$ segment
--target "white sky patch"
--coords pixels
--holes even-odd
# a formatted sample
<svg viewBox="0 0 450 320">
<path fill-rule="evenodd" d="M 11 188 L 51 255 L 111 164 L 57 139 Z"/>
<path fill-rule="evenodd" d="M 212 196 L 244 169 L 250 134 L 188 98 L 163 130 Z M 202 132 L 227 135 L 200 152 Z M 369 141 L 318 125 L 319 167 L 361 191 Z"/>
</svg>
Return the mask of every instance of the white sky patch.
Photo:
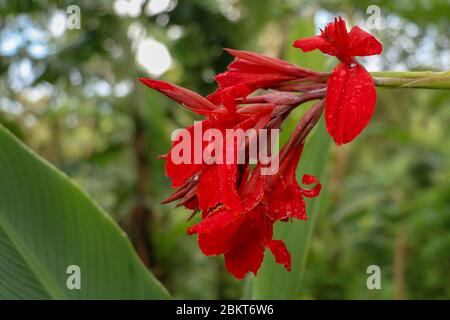
<svg viewBox="0 0 450 320">
<path fill-rule="evenodd" d="M 152 15 L 156 15 L 164 12 L 168 10 L 171 6 L 171 0 L 151 0 L 148 4 L 145 9 L 146 14 L 152 16 Z"/>
<path fill-rule="evenodd" d="M 128 80 L 123 80 L 125 81 L 121 81 L 114 86 L 114 93 L 116 97 L 124 97 L 130 94 L 133 88 L 133 84 L 132 82 Z"/>
<path fill-rule="evenodd" d="M 110 95 L 112 90 L 112 88 L 110 84 L 106 81 L 102 79 L 97 80 L 93 81 L 85 86 L 84 91 L 86 95 L 90 97 L 93 96 L 100 96 L 105 97 Z"/>
<path fill-rule="evenodd" d="M 173 25 L 168 28 L 168 30 L 167 34 L 170 40 L 176 40 L 182 37 L 184 33 L 184 31 L 183 27 L 177 25 Z"/>
<path fill-rule="evenodd" d="M 18 115 L 22 114 L 24 110 L 23 106 L 19 103 L 15 101 L 12 101 L 8 99 L 0 97 L 0 110 L 5 111 L 3 112 L 9 113 L 14 115 Z"/>
<path fill-rule="evenodd" d="M 28 52 L 33 58 L 37 59 L 41 59 L 47 56 L 48 52 L 48 48 L 46 45 L 38 43 L 34 44 L 32 44 L 27 48 Z"/>
<path fill-rule="evenodd" d="M 319 35 L 320 33 L 320 29 L 322 29 L 323 30 L 328 23 L 333 22 L 335 17 L 334 14 L 328 11 L 324 10 L 318 10 L 314 18 L 315 22 L 316 32 L 315 34 L 310 36 Z"/>
<path fill-rule="evenodd" d="M 124 0 L 116 0 L 114 3 L 113 7 L 116 14 L 120 16 L 122 16 L 127 15 L 128 9 L 128 1 Z"/>
<path fill-rule="evenodd" d="M 229 20 L 234 22 L 239 20 L 241 18 L 242 14 L 241 10 L 236 6 L 234 5 L 234 1 L 230 0 L 219 0 L 219 8 L 223 16 L 224 16 Z"/>
<path fill-rule="evenodd" d="M 111 85 L 107 82 L 103 80 L 101 80 L 97 82 L 94 87 L 97 95 L 102 96 L 109 96 L 111 93 Z"/>
<path fill-rule="evenodd" d="M 141 8 L 143 4 L 144 0 L 116 0 L 114 3 L 114 10 L 117 15 L 121 16 L 138 17 L 141 13 Z"/>
<path fill-rule="evenodd" d="M 172 59 L 168 50 L 163 44 L 151 38 L 147 38 L 141 41 L 138 46 L 136 58 L 138 63 L 148 72 L 154 76 L 158 77 L 168 71 L 172 65 Z"/>
<path fill-rule="evenodd" d="M 34 115 L 30 114 L 26 114 L 24 118 L 24 123 L 27 128 L 30 128 L 36 125 L 37 121 L 37 119 Z"/>
<path fill-rule="evenodd" d="M 49 97 L 53 94 L 54 90 L 52 86 L 48 83 L 42 83 L 42 84 L 29 88 L 24 91 L 24 93 L 28 101 L 35 103 L 40 100 L 44 98 Z"/>
<path fill-rule="evenodd" d="M 127 33 L 128 37 L 134 41 L 139 41 L 145 37 L 146 33 L 146 31 L 142 25 L 138 22 L 132 22 L 128 28 Z"/>
<path fill-rule="evenodd" d="M 66 15 L 63 11 L 59 10 L 54 13 L 50 20 L 48 28 L 53 37 L 57 38 L 62 36 L 64 33 L 66 29 Z"/>
<path fill-rule="evenodd" d="M 11 34 L 9 34 L 4 36 L 4 37 L 0 43 L 0 53 L 3 55 L 9 56 L 15 54 L 15 53 L 21 44 L 21 39 L 17 35 Z"/>
<path fill-rule="evenodd" d="M 368 57 L 364 57 L 360 58 L 360 60 L 365 68 L 370 72 L 374 72 L 381 71 L 382 60 L 381 56 L 372 56 Z"/>
<path fill-rule="evenodd" d="M 8 73 L 8 77 L 10 86 L 13 90 L 18 91 L 22 90 L 26 87 L 30 85 L 34 79 L 33 67 L 30 59 L 23 59 L 18 62 L 14 63 L 9 66 Z"/>
</svg>

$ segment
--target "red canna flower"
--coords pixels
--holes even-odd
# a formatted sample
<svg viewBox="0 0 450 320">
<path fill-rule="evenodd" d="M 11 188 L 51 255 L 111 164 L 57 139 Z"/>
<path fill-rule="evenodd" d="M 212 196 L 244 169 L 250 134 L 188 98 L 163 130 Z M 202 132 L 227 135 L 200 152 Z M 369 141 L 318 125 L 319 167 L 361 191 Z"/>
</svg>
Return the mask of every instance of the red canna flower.
<svg viewBox="0 0 450 320">
<path fill-rule="evenodd" d="M 312 198 L 318 196 L 322 187 L 315 176 L 304 175 L 302 181 L 303 185 L 314 185 L 311 189 L 301 187 L 294 176 L 302 154 L 306 138 L 318 121 L 325 109 L 327 129 L 337 144 L 348 143 L 357 137 L 367 125 L 375 110 L 376 93 L 372 77 L 357 61 L 355 57 L 382 53 L 381 44 L 373 37 L 356 26 L 348 33 L 344 21 L 340 18 L 326 26 L 320 36 L 297 40 L 294 45 L 306 52 L 317 49 L 327 54 L 336 56 L 341 62 L 330 75 L 302 68 L 283 61 L 247 51 L 227 50 L 235 58 L 226 71 L 216 77 L 219 86 L 218 90 L 206 98 L 186 89 L 160 81 L 148 79 L 140 79 L 144 84 L 162 93 L 206 119 L 191 126 L 184 132 L 179 133 L 167 154 L 162 157 L 166 160 L 166 175 L 171 178 L 173 187 L 178 189 L 163 204 L 179 200 L 180 205 L 197 212 L 201 210 L 201 222 L 188 229 L 189 235 L 198 234 L 198 245 L 206 256 L 224 255 L 226 267 L 236 278 L 241 279 L 249 272 L 257 273 L 262 263 L 266 249 L 270 250 L 276 262 L 291 270 L 291 256 L 283 241 L 273 239 L 273 225 L 279 221 L 285 222 L 294 219 L 307 220 L 305 197 Z M 239 151 L 247 149 L 250 138 L 242 143 L 232 139 L 233 162 L 227 162 L 230 146 L 226 143 L 218 146 L 218 141 L 205 139 L 196 135 L 197 130 L 201 132 L 213 129 L 228 140 L 229 128 L 233 134 L 239 129 L 280 129 L 284 121 L 297 106 L 311 100 L 322 100 L 305 113 L 285 146 L 268 164 L 260 158 L 252 171 L 248 157 L 243 164 L 237 162 Z M 216 157 L 218 151 L 227 156 L 226 161 L 221 163 L 205 161 L 204 156 L 213 147 L 215 155 L 209 154 L 208 159 Z M 188 147 L 184 148 L 184 133 L 188 136 Z M 268 168 L 276 168 L 271 175 L 266 175 Z M 271 89 L 260 94 L 254 92 L 260 89 Z M 173 159 L 188 159 L 179 163 Z M 269 148 L 273 143 L 268 141 Z"/>
<path fill-rule="evenodd" d="M 380 54 L 383 46 L 372 35 L 355 26 L 351 31 L 347 32 L 345 21 L 337 17 L 334 22 L 327 25 L 320 36 L 297 40 L 293 45 L 305 52 L 318 49 L 324 53 L 337 57 L 341 62 L 335 69 L 330 76 L 327 83 L 327 90 L 325 114 L 327 129 L 330 134 L 338 145 L 348 143 L 355 139 L 364 129 L 368 124 L 375 110 L 376 100 L 376 92 L 373 80 L 369 73 L 356 61 L 355 56 L 367 56 Z"/>
<path fill-rule="evenodd" d="M 295 178 L 295 171 L 302 153 L 304 140 L 322 113 L 322 103 L 307 112 L 289 141 L 279 156 L 282 163 L 277 173 L 272 176 L 261 175 L 262 164 L 257 165 L 249 180 L 250 165 L 226 164 L 195 163 L 196 154 L 202 155 L 211 143 L 207 141 L 190 141 L 189 162 L 176 164 L 173 160 L 172 153 L 177 153 L 181 139 L 176 138 L 168 154 L 164 156 L 166 160 L 166 173 L 171 178 L 173 187 L 179 189 L 163 203 L 180 200 L 179 204 L 196 212 L 202 210 L 202 222 L 189 229 L 190 234 L 198 234 L 198 244 L 205 255 L 224 255 L 227 269 L 237 278 L 241 279 L 250 271 L 256 275 L 262 263 L 266 248 L 271 251 L 277 263 L 284 265 L 288 271 L 291 267 L 291 256 L 282 240 L 273 240 L 273 225 L 278 221 L 287 221 L 292 218 L 307 220 L 304 197 L 314 197 L 318 195 L 321 187 L 316 178 L 306 175 L 302 182 L 306 184 L 318 184 L 311 191 L 300 187 Z M 238 83 L 223 90 L 219 102 L 215 104 L 191 91 L 160 81 L 148 79 L 139 79 L 146 85 L 164 94 L 194 112 L 209 117 L 186 129 L 190 136 L 195 137 L 195 129 L 201 126 L 203 130 L 214 128 L 226 135 L 226 129 L 246 129 L 250 128 L 279 127 L 281 123 L 293 106 L 311 100 L 324 98 L 323 90 L 298 96 L 290 93 L 271 93 L 258 97 L 245 98 L 249 92 L 244 84 Z M 246 99 L 244 106 L 237 106 L 237 102 L 242 96 Z"/>
</svg>

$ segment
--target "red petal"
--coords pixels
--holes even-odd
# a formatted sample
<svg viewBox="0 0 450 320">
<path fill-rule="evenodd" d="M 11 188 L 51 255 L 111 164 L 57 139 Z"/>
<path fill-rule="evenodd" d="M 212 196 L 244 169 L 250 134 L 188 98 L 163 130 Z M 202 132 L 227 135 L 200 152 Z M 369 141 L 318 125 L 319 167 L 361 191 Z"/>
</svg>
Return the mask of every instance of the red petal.
<svg viewBox="0 0 450 320">
<path fill-rule="evenodd" d="M 294 147 L 294 150 L 290 150 L 290 140 L 296 137 L 293 135 L 288 142 L 282 149 L 280 153 L 282 155 L 278 172 L 274 175 L 268 177 L 269 182 L 269 186 L 271 190 L 277 193 L 281 193 L 287 188 L 295 183 L 296 183 L 295 173 L 303 151 L 304 145 L 302 144 L 298 146 Z M 286 156 L 283 157 L 284 153 Z"/>
<path fill-rule="evenodd" d="M 279 240 L 271 240 L 267 245 L 267 246 L 271 251 L 274 257 L 275 257 L 276 263 L 284 265 L 285 268 L 289 271 L 291 271 L 291 256 L 285 245 L 283 241 Z"/>
<path fill-rule="evenodd" d="M 289 63 L 280 59 L 270 57 L 252 52 L 229 49 L 224 49 L 229 53 L 237 58 L 248 61 L 255 64 L 260 66 L 274 69 L 283 74 L 292 76 L 296 77 L 300 76 L 304 76 L 309 70 L 304 69 L 297 66 Z"/>
<path fill-rule="evenodd" d="M 189 109 L 199 114 L 205 115 L 209 115 L 212 111 L 216 109 L 216 106 L 206 99 L 196 93 L 181 87 L 171 84 L 162 81 L 144 78 L 138 79 L 144 84 L 149 87 L 160 92 L 168 97 L 184 106 Z"/>
<path fill-rule="evenodd" d="M 301 220 L 307 220 L 306 209 L 305 202 L 303 198 L 303 192 L 296 182 L 280 193 L 273 193 L 269 195 L 267 201 L 268 205 L 267 212 L 268 216 L 275 220 L 282 220 L 288 218 L 295 218 Z"/>
<path fill-rule="evenodd" d="M 349 56 L 347 50 L 348 35 L 346 27 L 345 21 L 340 18 L 335 18 L 334 22 L 327 24 L 324 30 L 322 31 L 320 36 L 297 40 L 294 44 L 295 47 L 299 48 L 305 52 L 313 50 L 318 49 L 322 52 L 329 55 L 335 56 L 342 60 L 348 60 Z"/>
<path fill-rule="evenodd" d="M 252 75 L 253 74 L 282 74 L 286 76 L 292 77 L 296 77 L 296 76 L 285 74 L 269 66 L 251 62 L 247 60 L 237 58 L 232 62 L 231 62 L 227 68 L 227 71 L 231 73 L 240 73 Z"/>
<path fill-rule="evenodd" d="M 207 97 L 207 99 L 216 105 L 222 105 L 229 111 L 235 113 L 237 106 L 235 100 L 239 98 L 244 98 L 248 96 L 252 91 L 246 86 L 242 83 L 238 83 L 235 85 L 224 88 L 219 89 L 214 92 Z"/>
<path fill-rule="evenodd" d="M 354 68 L 349 67 L 344 64 L 339 64 L 332 73 L 327 82 L 327 89 L 325 114 L 327 130 L 334 140 L 339 145 L 348 143 L 355 139 L 363 130 L 368 124 L 375 110 L 376 100 L 376 91 L 372 77 L 363 67 L 357 64 Z"/>
<path fill-rule="evenodd" d="M 235 221 L 241 217 L 241 215 L 235 213 L 223 207 L 206 217 L 203 221 L 198 224 L 193 226 L 188 229 L 188 234 L 190 235 L 198 233 L 212 233 L 216 231 L 224 228 Z"/>
<path fill-rule="evenodd" d="M 264 256 L 266 236 L 268 227 L 264 214 L 259 210 L 255 210 L 248 213 L 248 215 L 242 225 L 242 229 L 240 233 L 240 242 L 231 250 L 225 254 L 225 263 L 227 270 L 239 279 L 243 279 L 248 272 L 252 272 L 256 275 L 262 263 Z"/>
<path fill-rule="evenodd" d="M 238 164 L 224 164 L 222 165 L 218 165 L 218 177 L 220 186 L 219 188 L 221 193 L 221 203 L 228 208 L 238 213 L 241 209 L 240 198 L 237 192 L 237 172 Z"/>
<path fill-rule="evenodd" d="M 243 98 L 247 96 L 251 93 L 251 90 L 244 85 L 242 84 L 238 84 L 238 85 L 225 89 L 222 93 L 221 99 L 223 104 L 225 108 L 231 112 L 235 112 L 236 110 L 237 105 L 236 104 L 235 99 L 239 98 Z"/>
<path fill-rule="evenodd" d="M 204 168 L 200 176 L 197 193 L 200 209 L 206 211 L 217 206 L 220 203 L 232 210 L 239 212 L 241 208 L 240 202 L 240 198 L 237 192 L 236 184 L 237 174 L 237 165 L 231 165 L 221 164 L 219 165 L 209 165 Z"/>
<path fill-rule="evenodd" d="M 187 202 L 182 205 L 187 209 L 195 211 L 199 209 L 198 200 L 197 198 L 193 198 Z"/>
<path fill-rule="evenodd" d="M 325 41 L 321 36 L 316 36 L 308 38 L 300 39 L 294 42 L 294 47 L 301 49 L 304 52 L 309 52 L 318 49 L 323 45 L 324 45 Z"/>
<path fill-rule="evenodd" d="M 255 208 L 261 201 L 264 195 L 265 176 L 259 176 L 253 183 L 253 176 L 245 188 L 244 197 L 242 201 L 242 208 L 243 212 L 247 212 Z"/>
<path fill-rule="evenodd" d="M 237 245 L 240 240 L 240 232 L 244 232 L 246 231 L 241 229 L 242 222 L 242 218 L 241 218 L 219 230 L 215 232 L 211 233 L 203 233 L 198 235 L 198 242 L 199 246 L 203 253 L 207 256 L 211 256 L 223 254 L 229 251 Z"/>
<path fill-rule="evenodd" d="M 327 25 L 321 36 L 326 39 L 326 43 L 319 49 L 323 52 L 337 57 L 342 60 L 348 60 L 350 57 L 348 50 L 348 34 L 345 21 L 340 17 L 339 18 L 335 18 L 334 22 Z"/>
<path fill-rule="evenodd" d="M 272 87 L 277 84 L 284 81 L 296 79 L 294 77 L 277 73 L 268 73 L 258 74 L 252 73 L 232 72 L 228 71 L 218 75 L 215 78 L 221 89 L 217 90 L 221 93 L 223 92 L 223 88 L 227 88 L 241 84 L 247 87 L 252 91 L 261 88 L 267 88 Z M 217 91 L 207 98 L 211 100 L 218 94 Z"/>
<path fill-rule="evenodd" d="M 221 189 L 217 188 L 218 180 L 217 165 L 209 165 L 204 168 L 200 176 L 197 192 L 197 196 L 199 201 L 199 208 L 203 211 L 207 211 L 212 208 L 216 207 L 221 200 Z"/>
<path fill-rule="evenodd" d="M 318 179 L 314 176 L 305 174 L 302 179 L 302 183 L 306 185 L 317 184 L 311 189 L 302 189 L 302 194 L 307 197 L 309 198 L 313 198 L 319 195 L 322 188 L 321 184 L 320 184 Z"/>
<path fill-rule="evenodd" d="M 349 55 L 354 56 L 366 56 L 377 55 L 382 53 L 382 44 L 374 37 L 360 28 L 356 26 L 351 31 L 349 34 Z"/>
<path fill-rule="evenodd" d="M 185 135 L 189 134 L 190 141 L 183 141 L 181 134 L 174 141 L 166 159 L 166 175 L 171 178 L 173 188 L 183 186 L 186 180 L 198 173 L 204 166 L 203 161 L 195 161 L 196 159 L 195 154 L 197 153 L 197 159 L 202 160 L 204 145 L 202 146 L 202 141 L 196 143 L 202 147 L 199 151 L 195 146 L 194 140 L 196 137 L 194 133 L 195 127 L 199 132 L 200 130 L 199 126 L 202 126 L 202 131 L 204 132 L 213 126 L 212 122 L 207 120 L 199 122 L 186 129 L 188 131 Z M 190 149 L 190 157 L 186 156 L 186 160 L 181 163 L 174 161 L 174 157 L 180 155 L 176 155 L 174 150 L 177 146 L 185 150 Z M 182 148 L 184 144 L 188 148 Z"/>
<path fill-rule="evenodd" d="M 227 270 L 231 273 L 238 279 L 243 279 L 248 272 L 252 272 L 256 275 L 262 263 L 264 256 L 264 246 L 255 238 L 248 238 L 247 241 L 243 242 L 239 245 L 229 252 L 225 254 L 225 263 Z"/>
<path fill-rule="evenodd" d="M 298 78 L 310 75 L 318 75 L 314 71 L 302 68 L 279 59 L 273 58 L 255 53 L 246 51 L 241 51 L 229 49 L 224 49 L 237 58 L 228 66 L 226 72 L 215 76 L 220 88 L 215 92 L 207 97 L 208 100 L 216 104 L 223 102 L 223 94 L 225 89 L 231 87 L 239 85 L 244 85 L 249 89 L 249 93 L 261 88 L 269 88 L 281 82 Z"/>
</svg>

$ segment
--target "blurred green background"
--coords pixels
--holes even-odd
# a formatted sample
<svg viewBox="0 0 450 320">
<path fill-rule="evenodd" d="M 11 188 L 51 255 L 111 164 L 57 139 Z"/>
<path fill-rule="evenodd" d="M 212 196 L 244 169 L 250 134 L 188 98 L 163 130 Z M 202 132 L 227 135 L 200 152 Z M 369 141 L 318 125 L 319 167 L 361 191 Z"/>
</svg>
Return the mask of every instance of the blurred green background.
<svg viewBox="0 0 450 320">
<path fill-rule="evenodd" d="M 164 163 L 155 158 L 169 149 L 171 130 L 191 124 L 195 116 L 161 96 L 143 87 L 136 79 L 143 76 L 163 79 L 207 95 L 215 89 L 213 75 L 225 69 L 231 58 L 222 51 L 223 47 L 251 50 L 282 58 L 306 66 L 330 70 L 337 61 L 317 54 L 303 54 L 291 48 L 291 40 L 312 35 L 339 14 L 350 23 L 365 28 L 380 39 L 385 49 L 382 56 L 365 58 L 363 62 L 370 71 L 391 70 L 450 70 L 450 3 L 446 0 L 396 1 L 156 0 L 12 1 L 0 0 L 0 122 L 35 151 L 64 171 L 113 216 L 128 234 L 141 258 L 176 298 L 201 299 L 239 299 L 242 295 L 244 284 L 235 280 L 225 271 L 222 258 L 205 258 L 197 247 L 195 238 L 186 236 L 188 212 L 171 206 L 161 206 L 160 201 L 171 192 L 170 182 L 164 175 Z M 379 100 L 375 117 L 365 133 L 350 145 L 340 148 L 332 147 L 321 168 L 325 189 L 319 201 L 306 267 L 297 297 L 305 299 L 450 299 L 450 95 L 448 91 L 378 89 Z M 377 264 L 382 270 L 382 290 L 368 290 L 366 268 Z M 67 8 L 74 3 L 80 8 L 80 29 L 66 28 Z M 366 13 L 369 5 L 377 5 L 381 12 L 379 29 L 366 24 L 373 11 Z M 294 117 L 287 125 L 288 129 L 299 119 Z"/>
</svg>

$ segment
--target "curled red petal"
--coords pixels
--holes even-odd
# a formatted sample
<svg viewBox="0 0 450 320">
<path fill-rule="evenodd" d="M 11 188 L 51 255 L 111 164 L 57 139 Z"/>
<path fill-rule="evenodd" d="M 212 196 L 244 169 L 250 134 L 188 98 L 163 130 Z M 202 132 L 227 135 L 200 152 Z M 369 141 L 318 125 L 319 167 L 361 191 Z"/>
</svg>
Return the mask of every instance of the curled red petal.
<svg viewBox="0 0 450 320">
<path fill-rule="evenodd" d="M 349 55 L 354 56 L 368 56 L 381 54 L 383 49 L 381 43 L 374 37 L 360 28 L 356 26 L 349 32 L 348 45 Z"/>
<path fill-rule="evenodd" d="M 283 265 L 288 271 L 291 271 L 291 256 L 284 242 L 280 240 L 271 240 L 267 245 L 271 252 L 275 258 L 276 263 Z"/>
<path fill-rule="evenodd" d="M 322 185 L 320 184 L 318 179 L 314 176 L 305 174 L 302 179 L 302 183 L 306 185 L 317 184 L 311 189 L 302 189 L 302 194 L 308 198 L 312 198 L 316 197 L 320 194 L 322 187 Z"/>
<path fill-rule="evenodd" d="M 355 139 L 364 129 L 370 121 L 375 110 L 376 100 L 376 89 L 372 78 L 368 72 L 360 65 L 356 64 L 352 67 L 346 64 L 340 63 L 335 69 L 330 76 L 327 83 L 326 105 L 325 110 L 326 127 L 329 133 L 333 138 L 336 144 L 340 145 L 348 143 Z"/>
</svg>

